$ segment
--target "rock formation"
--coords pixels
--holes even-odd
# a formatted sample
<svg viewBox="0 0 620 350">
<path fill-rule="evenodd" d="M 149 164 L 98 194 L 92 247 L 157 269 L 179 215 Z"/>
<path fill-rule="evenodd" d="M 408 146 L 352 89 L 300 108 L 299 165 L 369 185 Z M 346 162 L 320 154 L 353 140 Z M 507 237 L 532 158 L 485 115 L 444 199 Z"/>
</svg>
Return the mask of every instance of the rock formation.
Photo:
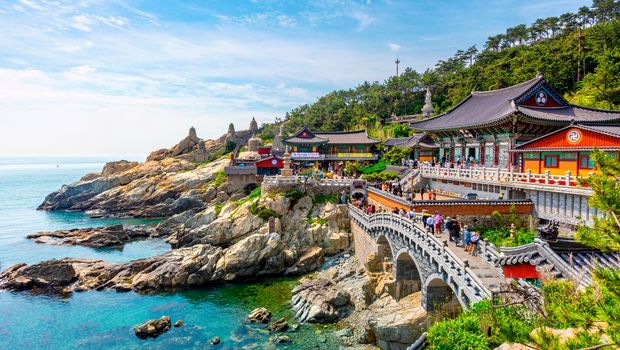
<svg viewBox="0 0 620 350">
<path fill-rule="evenodd" d="M 123 161 L 106 163 L 101 173 L 88 174 L 78 181 L 68 185 L 63 185 L 59 190 L 48 195 L 38 209 L 45 210 L 58 210 L 85 211 L 95 217 L 115 215 L 120 216 L 151 217 L 161 217 L 173 215 L 191 209 L 199 210 L 205 207 L 207 203 L 215 198 L 208 185 L 227 164 L 229 160 L 224 157 L 204 165 L 196 163 L 207 161 L 210 155 L 223 154 L 226 150 L 226 134 L 216 140 L 204 141 L 197 137 L 195 129 L 191 127 L 189 135 L 172 148 L 156 151 L 150 154 L 145 163 L 139 163 Z M 248 131 L 236 132 L 236 142 L 247 142 L 251 135 Z"/>
<path fill-rule="evenodd" d="M 351 313 L 352 307 L 350 294 L 329 280 L 323 279 L 317 280 L 306 280 L 300 285 L 293 289 L 292 294 L 292 302 L 293 308 L 296 312 L 297 319 L 302 322 L 317 323 L 331 323 L 347 316 Z"/>
<path fill-rule="evenodd" d="M 15 265 L 0 273 L 0 289 L 66 292 L 72 291 L 110 289 L 121 291 L 130 290 L 146 292 L 150 291 L 208 285 L 214 282 L 238 280 L 262 275 L 307 273 L 320 267 L 326 251 L 335 252 L 343 246 L 331 247 L 333 233 L 343 233 L 349 230 L 348 212 L 346 206 L 330 203 L 314 204 L 311 196 L 303 197 L 294 203 L 282 194 L 248 201 L 240 205 L 228 202 L 217 216 L 212 206 L 198 212 L 190 211 L 174 216 L 160 224 L 157 229 L 158 233 L 171 235 L 168 240 L 175 249 L 163 254 L 122 264 L 112 264 L 97 260 L 67 258 L 60 260 L 51 260 L 28 266 L 24 264 Z M 266 212 L 278 217 L 280 232 L 268 232 L 268 217 L 261 214 Z M 321 217 L 327 220 L 327 224 L 320 225 L 308 223 L 307 217 Z"/>
<path fill-rule="evenodd" d="M 121 225 L 108 226 L 108 227 L 60 230 L 49 232 L 41 232 L 29 235 L 25 238 L 32 240 L 37 243 L 46 243 L 56 245 L 78 245 L 97 248 L 108 247 L 121 249 L 125 243 L 135 240 L 151 237 L 159 237 L 159 234 L 154 227 L 142 226 L 131 226 L 125 227 Z"/>
<path fill-rule="evenodd" d="M 142 339 L 155 338 L 171 329 L 171 322 L 170 317 L 166 316 L 162 316 L 160 319 L 150 320 L 142 324 L 136 326 L 135 325 L 133 329 L 136 336 Z"/>
<path fill-rule="evenodd" d="M 254 117 L 253 116 L 249 126 L 249 130 L 252 134 L 256 134 L 258 131 L 259 130 L 258 125 Z"/>
<path fill-rule="evenodd" d="M 262 308 L 257 308 L 252 311 L 248 316 L 248 320 L 251 322 L 267 324 L 271 319 L 272 313 L 266 309 L 261 307 Z"/>
</svg>

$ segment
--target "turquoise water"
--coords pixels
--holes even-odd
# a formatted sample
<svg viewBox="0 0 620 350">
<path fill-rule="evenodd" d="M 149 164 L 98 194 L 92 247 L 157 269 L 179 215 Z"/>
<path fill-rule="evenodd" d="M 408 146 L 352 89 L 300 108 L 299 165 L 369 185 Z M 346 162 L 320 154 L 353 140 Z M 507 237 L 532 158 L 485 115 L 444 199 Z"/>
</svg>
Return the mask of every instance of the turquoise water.
<svg viewBox="0 0 620 350">
<path fill-rule="evenodd" d="M 70 297 L 64 298 L 0 291 L 0 349 L 209 349 L 208 340 L 218 335 L 223 341 L 216 349 L 235 349 L 276 348 L 268 342 L 269 335 L 264 326 L 249 325 L 244 319 L 254 307 L 267 306 L 279 316 L 292 317 L 287 305 L 291 290 L 297 282 L 293 279 L 273 279 L 250 284 L 222 285 L 200 290 L 179 291 L 172 293 L 141 295 L 132 292 L 120 293 L 110 291 L 73 293 Z M 96 258 L 114 262 L 125 262 L 133 259 L 155 255 L 170 249 L 162 240 L 146 240 L 127 244 L 123 250 L 100 250 L 82 247 L 66 247 L 37 244 L 23 238 L 29 233 L 67 228 L 101 226 L 119 223 L 145 223 L 145 220 L 91 219 L 80 213 L 45 212 L 35 210 L 45 195 L 89 172 L 99 171 L 106 159 L 38 159 L 0 158 L 0 263 L 2 269 L 19 262 L 32 263 L 51 258 L 74 257 Z M 173 329 L 156 339 L 140 340 L 133 334 L 132 326 L 149 319 L 158 318 L 163 315 L 169 315 L 173 321 L 184 319 L 185 326 Z M 320 327 L 304 327 L 290 335 L 294 344 L 277 346 L 277 348 L 302 349 L 324 349 L 337 348 L 328 336 L 326 342 L 317 342 L 316 332 L 321 332 Z"/>
</svg>

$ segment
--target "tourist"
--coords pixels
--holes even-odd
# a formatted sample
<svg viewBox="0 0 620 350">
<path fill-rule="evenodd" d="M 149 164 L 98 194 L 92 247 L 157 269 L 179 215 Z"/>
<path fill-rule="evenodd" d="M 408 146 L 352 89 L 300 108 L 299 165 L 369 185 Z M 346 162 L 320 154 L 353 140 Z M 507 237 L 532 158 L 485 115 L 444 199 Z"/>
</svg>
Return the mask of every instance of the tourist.
<svg viewBox="0 0 620 350">
<path fill-rule="evenodd" d="M 463 247 L 466 252 L 468 252 L 470 248 L 471 240 L 471 233 L 469 230 L 468 226 L 465 225 L 463 228 L 464 229 L 463 242 Z"/>
<path fill-rule="evenodd" d="M 477 245 L 479 241 L 480 237 L 480 232 L 476 231 L 472 233 L 471 238 L 470 249 L 470 253 L 472 256 L 476 256 L 476 251 Z"/>
<path fill-rule="evenodd" d="M 407 218 L 411 220 L 413 220 L 415 217 L 415 210 L 412 206 L 407 213 Z"/>
<path fill-rule="evenodd" d="M 406 212 L 402 207 L 401 209 L 400 207 L 399 214 L 401 217 L 405 217 L 406 216 Z"/>
<path fill-rule="evenodd" d="M 502 200 L 504 199 L 504 193 L 500 193 L 499 196 L 500 197 L 497 199 Z"/>
<path fill-rule="evenodd" d="M 435 167 L 436 163 L 435 157 L 433 157 L 431 161 L 431 166 L 434 167 Z"/>
<path fill-rule="evenodd" d="M 423 186 L 420 191 L 421 195 L 421 200 L 424 200 L 425 189 Z"/>
<path fill-rule="evenodd" d="M 454 238 L 454 226 L 455 222 L 453 218 L 451 217 L 447 217 L 445 224 L 445 227 L 449 234 L 449 241 L 452 242 L 456 242 Z"/>
<path fill-rule="evenodd" d="M 440 235 L 441 233 L 441 226 L 443 221 L 442 217 L 438 211 L 435 212 L 434 223 L 434 234 L 436 235 Z"/>
<path fill-rule="evenodd" d="M 435 234 L 435 219 L 433 216 L 429 215 L 426 220 L 427 231 L 430 231 L 431 234 Z"/>
<path fill-rule="evenodd" d="M 392 211 L 393 214 L 397 214 L 398 216 L 399 212 L 399 208 L 398 207 L 394 207 L 394 209 Z"/>
<path fill-rule="evenodd" d="M 423 209 L 422 212 L 422 223 L 425 229 L 426 227 L 427 229 L 427 221 L 431 216 L 431 214 L 425 209 Z"/>
</svg>

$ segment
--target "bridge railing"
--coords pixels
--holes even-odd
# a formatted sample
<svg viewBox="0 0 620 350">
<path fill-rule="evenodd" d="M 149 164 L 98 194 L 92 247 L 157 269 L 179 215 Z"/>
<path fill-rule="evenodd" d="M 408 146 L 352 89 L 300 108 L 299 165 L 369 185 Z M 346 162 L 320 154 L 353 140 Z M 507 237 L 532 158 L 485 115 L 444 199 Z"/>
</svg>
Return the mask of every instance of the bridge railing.
<svg viewBox="0 0 620 350">
<path fill-rule="evenodd" d="M 305 176 L 299 175 L 285 176 L 277 175 L 272 176 L 264 176 L 263 182 L 274 185 L 290 185 L 301 184 L 305 183 L 308 184 L 312 184 L 329 187 L 342 187 L 351 186 L 353 179 L 346 178 L 340 179 L 320 179 L 310 178 Z"/>
<path fill-rule="evenodd" d="M 469 267 L 468 262 L 462 260 L 452 252 L 448 246 L 447 241 L 442 241 L 418 225 L 421 220 L 421 214 L 416 214 L 412 220 L 405 217 L 390 213 L 380 213 L 369 215 L 353 205 L 349 205 L 349 209 L 352 216 L 359 222 L 363 223 L 366 229 L 379 228 L 386 228 L 394 230 L 410 240 L 414 241 L 419 245 L 423 245 L 426 251 L 433 260 L 443 268 L 451 277 L 453 281 L 467 291 L 468 297 L 471 301 L 477 301 L 492 297 L 492 293 Z"/>
<path fill-rule="evenodd" d="M 573 176 L 570 171 L 566 171 L 565 175 L 551 175 L 548 170 L 541 174 L 535 174 L 529 169 L 525 172 L 515 172 L 511 169 L 497 168 L 458 168 L 435 167 L 428 165 L 421 165 L 420 169 L 422 176 L 432 177 L 457 179 L 465 181 L 477 180 L 509 184 L 525 184 L 540 185 L 558 187 L 581 187 L 577 180 L 578 176 Z"/>
</svg>

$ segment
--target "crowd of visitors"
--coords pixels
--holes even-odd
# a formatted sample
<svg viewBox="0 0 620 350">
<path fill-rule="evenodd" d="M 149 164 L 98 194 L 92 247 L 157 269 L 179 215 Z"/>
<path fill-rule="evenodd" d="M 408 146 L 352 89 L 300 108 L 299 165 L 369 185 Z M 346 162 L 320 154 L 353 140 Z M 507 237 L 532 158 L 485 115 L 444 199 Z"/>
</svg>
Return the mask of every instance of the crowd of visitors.
<svg viewBox="0 0 620 350">
<path fill-rule="evenodd" d="M 375 184 L 375 188 L 385 191 L 405 199 L 411 203 L 419 198 L 421 200 L 437 200 L 437 195 L 436 190 L 432 189 L 428 186 L 417 189 L 416 188 L 403 190 L 403 187 L 398 180 L 393 180 Z"/>
</svg>

